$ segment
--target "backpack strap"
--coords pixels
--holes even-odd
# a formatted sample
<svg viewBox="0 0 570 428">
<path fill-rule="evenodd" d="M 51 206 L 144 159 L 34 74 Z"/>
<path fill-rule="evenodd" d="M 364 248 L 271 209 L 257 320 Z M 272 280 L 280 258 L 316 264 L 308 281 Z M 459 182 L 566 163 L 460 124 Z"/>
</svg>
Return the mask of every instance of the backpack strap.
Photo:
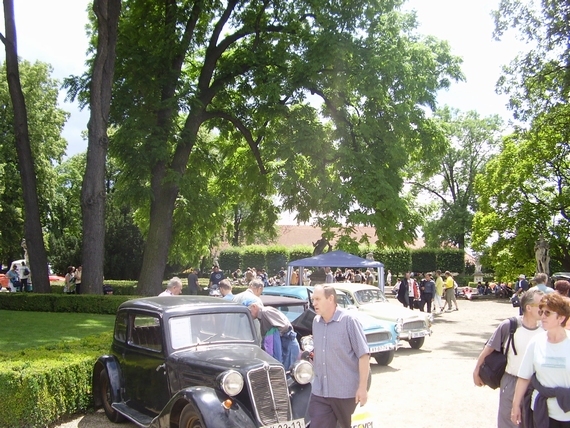
<svg viewBox="0 0 570 428">
<path fill-rule="evenodd" d="M 504 349 L 504 353 L 507 354 L 509 345 L 511 345 L 513 350 L 514 354 L 517 355 L 517 352 L 514 341 L 514 334 L 516 331 L 518 327 L 518 321 L 516 317 L 510 317 L 509 320 L 510 323 L 509 336 L 507 343 Z"/>
</svg>

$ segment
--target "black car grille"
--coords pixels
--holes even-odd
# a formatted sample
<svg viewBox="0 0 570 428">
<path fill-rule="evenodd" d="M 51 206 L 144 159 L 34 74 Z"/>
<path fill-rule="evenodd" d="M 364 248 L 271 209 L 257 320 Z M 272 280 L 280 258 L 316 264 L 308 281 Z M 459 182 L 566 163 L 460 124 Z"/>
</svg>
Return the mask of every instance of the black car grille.
<svg viewBox="0 0 570 428">
<path fill-rule="evenodd" d="M 390 340 L 391 336 L 392 335 L 388 332 L 381 332 L 377 333 L 367 334 L 366 337 L 367 343 L 375 343 Z"/>
<path fill-rule="evenodd" d="M 249 371 L 247 375 L 248 381 L 248 385 L 252 399 L 252 405 L 262 425 L 268 425 L 291 420 L 291 413 L 287 383 L 284 367 L 279 366 L 268 366 Z"/>
<path fill-rule="evenodd" d="M 414 330 L 425 329 L 426 327 L 424 322 L 422 321 L 414 321 L 412 322 L 408 322 L 403 324 L 403 330 Z"/>
</svg>

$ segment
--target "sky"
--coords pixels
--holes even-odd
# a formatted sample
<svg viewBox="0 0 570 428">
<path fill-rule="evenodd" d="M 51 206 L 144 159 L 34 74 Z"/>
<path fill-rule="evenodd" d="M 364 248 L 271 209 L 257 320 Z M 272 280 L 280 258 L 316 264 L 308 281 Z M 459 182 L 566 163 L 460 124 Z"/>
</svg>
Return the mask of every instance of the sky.
<svg viewBox="0 0 570 428">
<path fill-rule="evenodd" d="M 420 26 L 418 31 L 422 34 L 431 35 L 449 42 L 453 54 L 463 58 L 463 72 L 467 81 L 452 84 L 451 88 L 438 94 L 438 105 L 448 105 L 463 111 L 475 110 L 482 116 L 498 114 L 507 122 L 511 116 L 506 107 L 506 98 L 495 93 L 495 86 L 501 72 L 501 66 L 506 64 L 524 47 L 511 36 L 499 42 L 492 39 L 493 22 L 490 12 L 498 7 L 499 0 L 462 1 L 458 0 L 407 0 L 404 10 L 416 10 Z M 88 0 L 14 0 L 18 40 L 18 56 L 31 62 L 38 60 L 52 64 L 54 77 L 60 80 L 71 75 L 81 75 L 85 69 L 85 54 L 88 46 L 86 32 Z M 87 110 L 79 111 L 77 104 L 64 103 L 65 94 L 63 90 L 60 96 L 61 108 L 72 113 L 62 134 L 68 142 L 67 156 L 86 150 L 87 144 L 80 134 L 86 129 L 89 115 Z M 0 10 L 0 27 L 4 33 L 3 15 Z M 4 61 L 3 47 L 0 57 Z"/>
</svg>

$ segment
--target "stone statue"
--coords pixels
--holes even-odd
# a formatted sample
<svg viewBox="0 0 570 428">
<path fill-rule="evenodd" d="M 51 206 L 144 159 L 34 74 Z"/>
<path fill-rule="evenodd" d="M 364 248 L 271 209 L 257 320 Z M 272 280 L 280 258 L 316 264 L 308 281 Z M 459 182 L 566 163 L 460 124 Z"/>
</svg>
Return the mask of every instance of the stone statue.
<svg viewBox="0 0 570 428">
<path fill-rule="evenodd" d="M 313 252 L 313 256 L 315 256 L 323 253 L 325 248 L 328 246 L 328 252 L 332 251 L 332 246 L 328 240 L 322 234 L 321 239 L 320 239 L 316 242 L 312 244 L 314 248 Z"/>
<path fill-rule="evenodd" d="M 535 252 L 535 256 L 537 264 L 536 273 L 545 273 L 549 276 L 549 264 L 550 260 L 549 253 L 549 247 L 548 243 L 544 238 L 542 234 L 541 234 L 534 247 Z"/>
</svg>

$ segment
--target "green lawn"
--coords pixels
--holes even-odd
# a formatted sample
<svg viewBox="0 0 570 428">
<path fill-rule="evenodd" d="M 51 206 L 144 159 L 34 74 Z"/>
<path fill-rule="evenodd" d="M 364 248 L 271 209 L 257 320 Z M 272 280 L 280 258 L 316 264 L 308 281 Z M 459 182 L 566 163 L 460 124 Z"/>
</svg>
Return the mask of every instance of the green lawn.
<svg viewBox="0 0 570 428">
<path fill-rule="evenodd" d="M 55 313 L 0 310 L 0 351 L 6 352 L 44 345 L 53 344 L 63 340 L 76 340 L 91 335 L 113 330 L 115 315 L 107 315 L 76 313 Z"/>
</svg>

